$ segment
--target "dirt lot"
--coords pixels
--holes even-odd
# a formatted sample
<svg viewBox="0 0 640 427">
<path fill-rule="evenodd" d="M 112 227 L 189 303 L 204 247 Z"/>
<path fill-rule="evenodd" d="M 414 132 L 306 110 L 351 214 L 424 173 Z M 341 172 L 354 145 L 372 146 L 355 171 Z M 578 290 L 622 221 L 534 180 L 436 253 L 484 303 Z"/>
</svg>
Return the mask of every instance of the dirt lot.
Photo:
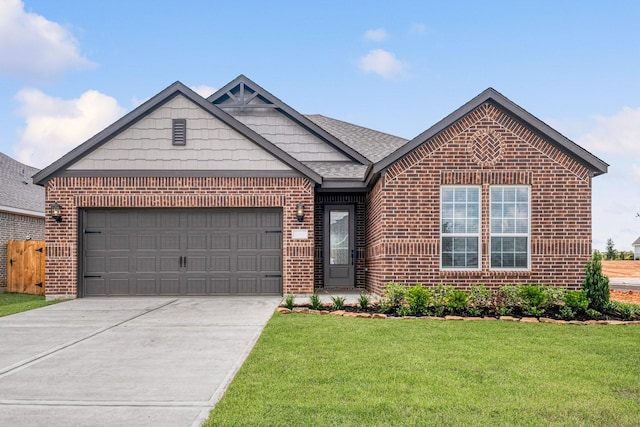
<svg viewBox="0 0 640 427">
<path fill-rule="evenodd" d="M 610 299 L 612 300 L 631 303 L 640 304 L 640 292 L 622 291 L 610 291 Z"/>
<path fill-rule="evenodd" d="M 635 261 L 602 261 L 603 270 L 603 274 L 610 278 L 640 278 L 640 259 Z"/>
</svg>

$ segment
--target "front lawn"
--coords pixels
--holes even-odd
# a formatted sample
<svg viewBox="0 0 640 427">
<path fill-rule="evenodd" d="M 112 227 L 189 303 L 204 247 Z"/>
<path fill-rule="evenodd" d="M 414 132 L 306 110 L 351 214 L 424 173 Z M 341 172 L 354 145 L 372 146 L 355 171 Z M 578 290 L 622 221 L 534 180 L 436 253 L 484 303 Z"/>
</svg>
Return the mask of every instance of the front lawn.
<svg viewBox="0 0 640 427">
<path fill-rule="evenodd" d="M 10 293 L 0 294 L 0 317 L 9 315 L 57 303 L 61 301 L 45 301 L 45 296 Z"/>
<path fill-rule="evenodd" d="M 640 418 L 640 326 L 588 326 L 529 324 L 495 321 L 474 322 L 423 320 L 382 320 L 276 313 L 269 322 L 254 349 L 205 425 L 210 426 L 278 426 L 289 425 L 348 426 L 423 426 L 498 425 L 637 426 Z"/>
</svg>

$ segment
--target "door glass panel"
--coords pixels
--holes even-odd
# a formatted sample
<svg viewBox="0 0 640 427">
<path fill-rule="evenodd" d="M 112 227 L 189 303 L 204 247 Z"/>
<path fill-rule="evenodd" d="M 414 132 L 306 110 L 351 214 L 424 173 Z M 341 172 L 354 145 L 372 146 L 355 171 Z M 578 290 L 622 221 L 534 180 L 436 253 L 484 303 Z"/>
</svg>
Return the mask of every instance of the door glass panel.
<svg viewBox="0 0 640 427">
<path fill-rule="evenodd" d="M 332 210 L 330 213 L 330 265 L 345 265 L 350 264 L 349 253 L 349 211 Z"/>
</svg>

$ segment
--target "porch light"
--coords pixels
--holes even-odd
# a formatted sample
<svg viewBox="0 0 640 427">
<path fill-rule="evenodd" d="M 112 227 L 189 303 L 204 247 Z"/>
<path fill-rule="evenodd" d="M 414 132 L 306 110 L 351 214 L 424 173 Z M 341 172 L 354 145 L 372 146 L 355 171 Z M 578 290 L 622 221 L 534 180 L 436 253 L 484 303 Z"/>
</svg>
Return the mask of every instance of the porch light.
<svg viewBox="0 0 640 427">
<path fill-rule="evenodd" d="M 61 210 L 61 206 L 55 202 L 51 204 L 51 216 L 56 222 L 60 223 L 62 220 Z"/>
<path fill-rule="evenodd" d="M 304 204 L 299 202 L 296 206 L 296 217 L 298 221 L 299 222 L 303 222 L 304 218 Z"/>
</svg>

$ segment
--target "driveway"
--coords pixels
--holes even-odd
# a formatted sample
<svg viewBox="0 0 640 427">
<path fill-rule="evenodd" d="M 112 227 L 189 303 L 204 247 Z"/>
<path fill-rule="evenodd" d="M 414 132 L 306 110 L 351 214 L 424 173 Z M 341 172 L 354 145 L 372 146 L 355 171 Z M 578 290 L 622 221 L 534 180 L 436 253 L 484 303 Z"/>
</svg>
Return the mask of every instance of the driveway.
<svg viewBox="0 0 640 427">
<path fill-rule="evenodd" d="M 121 426 L 125 425 L 182 426 L 198 426 L 221 396 L 248 354 L 280 300 L 276 297 L 134 298 L 79 299 L 6 317 L 0 318 L 0 426 Z"/>
</svg>

